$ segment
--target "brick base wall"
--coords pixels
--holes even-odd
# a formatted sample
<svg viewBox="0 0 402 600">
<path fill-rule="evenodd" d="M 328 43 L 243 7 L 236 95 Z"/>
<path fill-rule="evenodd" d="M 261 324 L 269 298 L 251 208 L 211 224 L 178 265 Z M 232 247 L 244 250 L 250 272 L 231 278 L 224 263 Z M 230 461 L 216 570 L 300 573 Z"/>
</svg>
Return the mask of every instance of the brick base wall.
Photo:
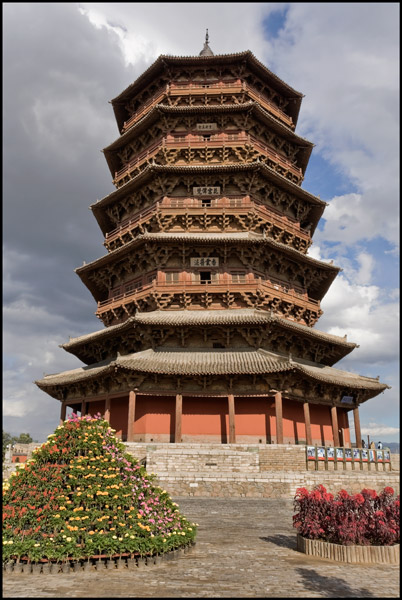
<svg viewBox="0 0 402 600">
<path fill-rule="evenodd" d="M 310 489 L 321 482 L 333 494 L 344 488 L 350 493 L 360 492 L 364 488 L 370 488 L 379 491 L 389 485 L 399 492 L 399 472 L 353 469 L 352 464 L 338 464 L 338 470 L 325 470 L 325 463 L 318 462 L 319 471 L 309 470 L 314 464 L 306 464 L 306 446 L 292 445 L 203 444 L 145 444 L 127 443 L 126 448 L 129 453 L 144 461 L 148 472 L 157 474 L 158 484 L 172 495 L 179 497 L 242 497 L 293 498 L 298 487 L 306 487 Z"/>
</svg>

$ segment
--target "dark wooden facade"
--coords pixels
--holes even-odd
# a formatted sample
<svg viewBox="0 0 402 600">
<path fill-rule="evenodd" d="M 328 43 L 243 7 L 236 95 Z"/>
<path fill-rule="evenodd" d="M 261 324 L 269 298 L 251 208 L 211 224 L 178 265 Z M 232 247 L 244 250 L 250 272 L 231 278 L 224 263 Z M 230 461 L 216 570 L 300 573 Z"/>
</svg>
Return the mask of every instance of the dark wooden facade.
<svg viewBox="0 0 402 600">
<path fill-rule="evenodd" d="M 103 413 L 123 439 L 131 441 L 173 441 L 291 443 L 350 445 L 348 411 L 353 410 L 357 444 L 361 444 L 358 405 L 383 391 L 387 386 L 377 380 L 334 369 L 333 364 L 351 352 L 356 345 L 313 328 L 322 313 L 320 303 L 340 268 L 311 258 L 307 252 L 326 203 L 300 188 L 313 144 L 294 133 L 303 94 L 292 89 L 257 60 L 250 52 L 215 56 L 208 47 L 197 57 L 161 57 L 112 102 L 120 134 L 104 151 L 116 190 L 90 207 L 104 235 L 107 254 L 75 270 L 97 301 L 97 316 L 107 328 L 72 340 L 63 347 L 83 360 L 87 367 L 45 377 L 36 384 L 61 402 L 61 420 L 69 407 L 82 413 Z"/>
</svg>

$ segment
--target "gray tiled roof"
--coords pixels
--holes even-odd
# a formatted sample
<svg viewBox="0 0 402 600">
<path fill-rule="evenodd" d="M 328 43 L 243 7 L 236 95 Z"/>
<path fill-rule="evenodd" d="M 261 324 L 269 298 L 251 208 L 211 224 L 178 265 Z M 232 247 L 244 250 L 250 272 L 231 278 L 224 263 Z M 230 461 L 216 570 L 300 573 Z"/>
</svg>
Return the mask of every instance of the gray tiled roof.
<svg viewBox="0 0 402 600">
<path fill-rule="evenodd" d="M 123 356 L 87 367 L 83 367 L 53 375 L 48 375 L 36 382 L 39 387 L 44 389 L 54 386 L 59 386 L 74 383 L 102 375 L 119 368 L 139 372 L 175 375 L 208 375 L 263 374 L 296 370 L 316 380 L 357 389 L 365 389 L 379 392 L 389 387 L 376 379 L 365 377 L 307 361 L 293 360 L 285 356 L 260 349 L 256 350 L 248 348 L 232 350 L 204 349 L 193 349 L 189 350 L 172 348 L 168 350 L 164 348 L 155 350 L 151 349 L 136 353 Z"/>
<path fill-rule="evenodd" d="M 276 248 L 302 262 L 308 264 L 315 265 L 328 271 L 339 272 L 341 268 L 320 260 L 316 259 L 311 256 L 304 254 L 300 251 L 281 242 L 278 242 L 271 238 L 251 232 L 227 233 L 204 233 L 170 232 L 158 232 L 154 233 L 147 233 L 139 235 L 134 239 L 122 246 L 85 265 L 74 269 L 78 273 L 83 273 L 108 263 L 113 262 L 116 256 L 123 255 L 129 252 L 131 248 L 142 242 L 151 241 L 162 241 L 197 243 L 245 243 L 264 244 Z"/>
<path fill-rule="evenodd" d="M 68 350 L 77 346 L 118 334 L 133 327 L 137 324 L 172 327 L 191 325 L 254 325 L 270 323 L 277 323 L 281 326 L 309 336 L 343 346 L 353 348 L 357 345 L 347 341 L 346 336 L 342 337 L 320 331 L 299 323 L 281 317 L 267 311 L 252 309 L 223 309 L 221 310 L 186 310 L 139 312 L 134 316 L 128 318 L 125 322 L 105 328 L 101 330 L 71 339 L 68 343 L 61 345 L 64 349 Z"/>
</svg>

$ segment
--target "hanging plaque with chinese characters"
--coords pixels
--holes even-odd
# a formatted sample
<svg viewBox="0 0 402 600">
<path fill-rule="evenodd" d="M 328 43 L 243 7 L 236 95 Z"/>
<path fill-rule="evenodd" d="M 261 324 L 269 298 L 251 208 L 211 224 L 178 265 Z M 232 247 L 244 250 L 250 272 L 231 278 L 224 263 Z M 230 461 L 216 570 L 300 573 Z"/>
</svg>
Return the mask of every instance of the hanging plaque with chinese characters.
<svg viewBox="0 0 402 600">
<path fill-rule="evenodd" d="M 218 128 L 217 123 L 196 123 L 196 130 L 199 131 L 199 130 L 206 131 L 215 130 Z"/>
<path fill-rule="evenodd" d="M 190 266 L 195 267 L 218 267 L 219 265 L 219 258 L 217 257 L 199 257 L 195 258 L 190 258 Z"/>
<path fill-rule="evenodd" d="M 198 187 L 193 187 L 193 196 L 210 195 L 220 195 L 221 191 L 219 190 L 221 190 L 220 186 L 196 186 Z"/>
</svg>

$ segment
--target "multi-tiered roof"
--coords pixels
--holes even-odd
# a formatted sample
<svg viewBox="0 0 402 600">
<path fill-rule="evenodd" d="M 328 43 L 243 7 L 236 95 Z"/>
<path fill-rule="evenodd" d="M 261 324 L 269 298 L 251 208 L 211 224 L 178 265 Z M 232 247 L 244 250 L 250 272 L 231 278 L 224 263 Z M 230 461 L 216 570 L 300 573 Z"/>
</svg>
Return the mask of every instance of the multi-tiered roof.
<svg viewBox="0 0 402 600">
<path fill-rule="evenodd" d="M 45 377 L 37 385 L 57 399 L 72 403 L 86 397 L 127 391 L 206 393 L 247 393 L 251 387 L 260 393 L 272 389 L 286 390 L 289 398 L 340 406 L 342 397 L 352 397 L 354 407 L 388 387 L 376 380 L 332 368 L 356 346 L 343 338 L 321 332 L 313 328 L 322 313 L 320 303 L 340 269 L 307 255 L 315 228 L 327 204 L 300 187 L 314 145 L 294 132 L 303 97 L 260 63 L 250 51 L 214 56 L 207 41 L 198 57 L 160 56 L 138 79 L 112 101 L 120 136 L 103 150 L 116 190 L 90 207 L 104 235 L 107 254 L 75 270 L 97 301 L 97 315 L 107 328 L 75 339 L 62 346 L 87 364 L 84 368 Z"/>
</svg>

